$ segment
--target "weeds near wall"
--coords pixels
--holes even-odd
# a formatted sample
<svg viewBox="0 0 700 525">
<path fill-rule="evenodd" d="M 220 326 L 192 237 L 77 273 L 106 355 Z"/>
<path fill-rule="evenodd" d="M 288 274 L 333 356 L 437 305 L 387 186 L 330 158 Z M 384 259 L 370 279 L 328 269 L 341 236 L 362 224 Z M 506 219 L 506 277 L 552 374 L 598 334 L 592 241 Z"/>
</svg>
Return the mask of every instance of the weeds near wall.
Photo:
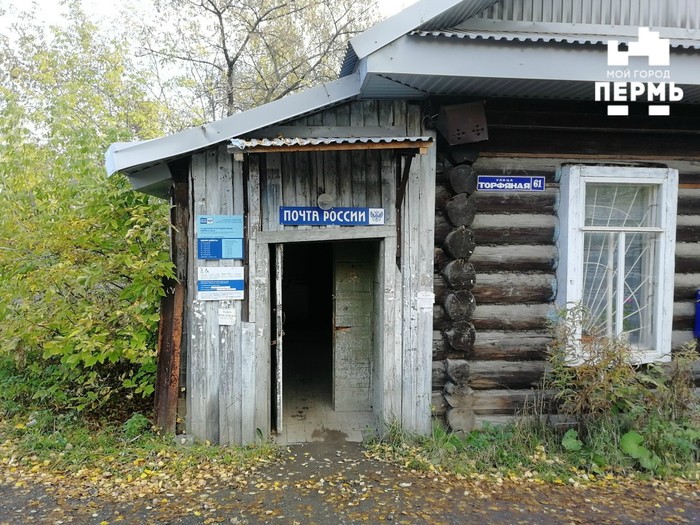
<svg viewBox="0 0 700 525">
<path fill-rule="evenodd" d="M 577 306 L 561 312 L 552 326 L 554 338 L 549 350 L 550 369 L 545 379 L 544 388 L 554 390 L 557 412 L 573 419 L 577 424 L 563 436 L 562 446 L 594 471 L 602 471 L 608 466 L 619 468 L 637 467 L 658 474 L 691 468 L 700 460 L 700 413 L 693 389 L 692 364 L 699 358 L 692 344 L 673 356 L 671 363 L 653 363 L 635 366 L 633 347 L 623 338 L 611 338 L 584 332 L 586 310 Z"/>
<path fill-rule="evenodd" d="M 423 470 L 438 470 L 479 478 L 543 480 L 554 483 L 584 483 L 594 479 L 608 479 L 641 475 L 668 478 L 700 479 L 700 412 L 694 391 L 692 367 L 699 356 L 693 347 L 689 346 L 674 355 L 671 363 L 635 365 L 632 347 L 623 339 L 608 339 L 589 331 L 581 338 L 586 314 L 582 307 L 564 311 L 552 325 L 554 339 L 549 351 L 548 371 L 541 386 L 523 408 L 521 413 L 508 425 L 486 425 L 467 434 L 452 433 L 438 423 L 429 437 L 406 434 L 397 424 L 390 425 L 383 439 L 368 445 L 372 453 L 408 468 Z"/>
</svg>

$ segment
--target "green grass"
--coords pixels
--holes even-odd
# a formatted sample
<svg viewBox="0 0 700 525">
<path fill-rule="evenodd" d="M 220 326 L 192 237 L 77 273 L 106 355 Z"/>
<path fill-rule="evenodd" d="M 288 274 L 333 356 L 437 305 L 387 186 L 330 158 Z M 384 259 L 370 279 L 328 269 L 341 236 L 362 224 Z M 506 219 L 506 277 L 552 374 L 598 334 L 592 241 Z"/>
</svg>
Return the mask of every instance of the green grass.
<svg viewBox="0 0 700 525">
<path fill-rule="evenodd" d="M 578 440 L 576 432 L 567 433 L 555 429 L 536 418 L 524 418 L 510 425 L 490 426 L 464 434 L 450 433 L 440 424 L 435 424 L 431 436 L 417 436 L 404 432 L 396 425 L 391 425 L 383 438 L 367 444 L 372 455 L 416 470 L 439 470 L 459 475 L 498 478 L 524 479 L 531 478 L 547 482 L 585 482 L 613 476 L 639 476 L 643 477 L 700 479 L 700 467 L 697 446 L 697 437 L 692 429 L 684 427 L 681 431 L 669 432 L 669 441 L 683 439 L 663 457 L 663 467 L 653 472 L 646 471 L 620 447 L 621 429 L 602 422 L 589 427 L 585 442 Z"/>
<path fill-rule="evenodd" d="M 186 446 L 175 444 L 172 436 L 162 436 L 152 432 L 150 421 L 140 413 L 121 424 L 110 422 L 86 421 L 74 414 L 52 415 L 48 410 L 20 416 L 0 422 L 0 460 L 7 464 L 11 457 L 13 464 L 29 469 L 40 466 L 42 471 L 73 474 L 83 471 L 108 472 L 110 476 L 139 477 L 147 468 L 149 472 L 162 472 L 177 478 L 191 474 L 193 470 L 203 471 L 213 466 L 229 468 L 229 472 L 245 471 L 259 463 L 272 460 L 279 454 L 278 448 L 269 443 L 243 447 L 217 447 L 205 442 Z"/>
</svg>

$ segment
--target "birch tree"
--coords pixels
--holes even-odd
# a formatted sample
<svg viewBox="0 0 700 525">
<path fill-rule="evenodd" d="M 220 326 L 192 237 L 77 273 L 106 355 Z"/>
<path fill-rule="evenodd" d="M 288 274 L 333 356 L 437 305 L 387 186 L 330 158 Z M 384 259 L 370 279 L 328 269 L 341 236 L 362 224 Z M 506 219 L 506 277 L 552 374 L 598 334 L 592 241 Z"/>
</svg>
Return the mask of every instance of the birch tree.
<svg viewBox="0 0 700 525">
<path fill-rule="evenodd" d="M 254 106 L 275 100 L 300 89 L 336 78 L 350 38 L 374 22 L 377 16 L 373 0 L 156 0 L 156 16 L 142 25 L 142 56 L 150 58 L 157 67 L 160 78 L 169 78 L 162 86 L 161 96 L 170 98 L 169 105 L 194 110 L 200 121 L 216 120 Z"/>
</svg>

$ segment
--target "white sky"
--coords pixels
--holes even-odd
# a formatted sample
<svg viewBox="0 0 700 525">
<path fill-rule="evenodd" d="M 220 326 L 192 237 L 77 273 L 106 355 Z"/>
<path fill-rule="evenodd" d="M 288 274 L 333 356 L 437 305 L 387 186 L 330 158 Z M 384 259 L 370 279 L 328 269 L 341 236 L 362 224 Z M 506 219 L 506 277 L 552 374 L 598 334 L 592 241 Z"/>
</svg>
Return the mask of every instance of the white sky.
<svg viewBox="0 0 700 525">
<path fill-rule="evenodd" d="M 31 3 L 38 5 L 37 18 L 48 23 L 55 24 L 60 21 L 63 12 L 61 0 L 34 0 L 30 2 L 26 0 L 0 0 L 0 13 L 5 10 L 5 15 L 0 15 L 0 31 L 12 22 L 12 15 L 19 9 L 26 10 Z M 111 18 L 117 13 L 120 3 L 106 0 L 81 0 L 85 12 L 98 19 Z M 406 7 L 416 2 L 418 0 L 375 0 L 383 17 L 391 16 Z M 133 5 L 139 5 L 136 1 Z"/>
</svg>

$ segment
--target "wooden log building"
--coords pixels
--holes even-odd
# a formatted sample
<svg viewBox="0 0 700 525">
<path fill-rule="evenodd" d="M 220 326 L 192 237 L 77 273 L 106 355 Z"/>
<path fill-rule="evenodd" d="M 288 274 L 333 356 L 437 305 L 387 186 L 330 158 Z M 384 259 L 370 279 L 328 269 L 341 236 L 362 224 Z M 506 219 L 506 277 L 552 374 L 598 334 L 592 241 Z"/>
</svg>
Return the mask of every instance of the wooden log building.
<svg viewBox="0 0 700 525">
<path fill-rule="evenodd" d="M 673 351 L 698 336 L 696 291 L 700 284 L 700 14 L 693 0 L 422 0 L 352 39 L 339 79 L 231 117 L 154 141 L 112 144 L 107 154 L 107 170 L 126 172 L 137 190 L 172 199 L 172 252 L 179 280 L 168 284 L 161 323 L 158 398 L 158 422 L 173 430 L 175 411 L 186 420 L 183 430 L 197 438 L 223 443 L 246 443 L 273 437 L 283 442 L 362 438 L 362 431 L 396 422 L 408 431 L 428 433 L 434 418 L 460 432 L 512 417 L 534 393 L 544 372 L 549 322 L 560 306 L 581 302 L 590 309 L 595 327 L 612 335 L 627 334 L 639 361 L 668 360 Z"/>
</svg>

